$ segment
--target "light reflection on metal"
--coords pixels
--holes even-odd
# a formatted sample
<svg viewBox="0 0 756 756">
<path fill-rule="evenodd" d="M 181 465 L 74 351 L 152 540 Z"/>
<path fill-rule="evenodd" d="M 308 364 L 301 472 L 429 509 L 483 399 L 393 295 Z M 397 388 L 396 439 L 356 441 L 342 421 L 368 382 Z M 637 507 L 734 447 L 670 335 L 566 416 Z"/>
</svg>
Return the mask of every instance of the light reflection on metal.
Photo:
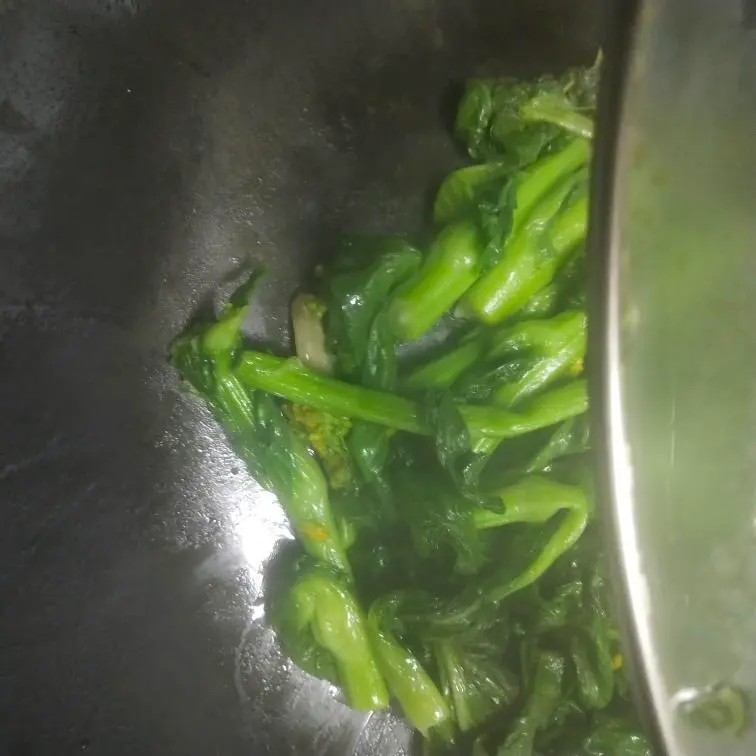
<svg viewBox="0 0 756 756">
<path fill-rule="evenodd" d="M 731 0 L 647 0 L 639 2 L 631 34 L 612 52 L 604 94 L 604 131 L 599 137 L 593 219 L 596 262 L 603 262 L 594 315 L 594 345 L 600 364 L 594 407 L 600 421 L 608 496 L 608 516 L 624 600 L 626 635 L 643 697 L 658 734 L 670 756 L 706 756 L 716 752 L 742 756 L 756 752 L 756 730 L 745 727 L 698 728 L 679 704 L 692 691 L 726 691 L 727 701 L 745 704 L 756 689 L 756 541 L 753 527 L 756 498 L 756 254 L 756 86 L 756 36 L 743 24 L 741 3 Z"/>
</svg>

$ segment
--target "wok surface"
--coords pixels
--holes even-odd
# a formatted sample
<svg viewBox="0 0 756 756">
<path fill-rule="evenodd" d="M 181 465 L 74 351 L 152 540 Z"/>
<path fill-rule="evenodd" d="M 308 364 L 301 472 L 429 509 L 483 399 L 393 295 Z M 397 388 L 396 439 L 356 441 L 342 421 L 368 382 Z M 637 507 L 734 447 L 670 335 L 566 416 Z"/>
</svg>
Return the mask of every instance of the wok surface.
<svg viewBox="0 0 756 756">
<path fill-rule="evenodd" d="M 240 468 L 208 416 L 180 392 L 164 357 L 167 343 L 221 282 L 249 261 L 263 261 L 269 271 L 249 326 L 256 335 L 281 342 L 287 330 L 286 305 L 297 283 L 341 230 L 417 231 L 434 181 L 463 159 L 449 135 L 449 117 L 463 78 L 480 73 L 533 74 L 589 59 L 597 39 L 596 1 L 422 0 L 278 1 L 0 0 L 0 554 L 0 753 L 15 756 L 80 753 L 123 755 L 401 753 L 410 741 L 401 723 L 385 715 L 368 718 L 345 710 L 326 688 L 287 666 L 265 626 L 260 603 L 263 565 L 288 529 L 277 506 Z"/>
</svg>

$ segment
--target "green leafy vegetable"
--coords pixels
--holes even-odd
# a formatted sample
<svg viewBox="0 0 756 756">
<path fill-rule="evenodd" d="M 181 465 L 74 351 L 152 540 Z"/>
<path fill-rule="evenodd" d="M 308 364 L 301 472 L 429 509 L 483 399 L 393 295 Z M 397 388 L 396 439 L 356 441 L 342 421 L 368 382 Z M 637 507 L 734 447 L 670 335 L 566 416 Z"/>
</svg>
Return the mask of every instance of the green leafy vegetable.
<svg viewBox="0 0 756 756">
<path fill-rule="evenodd" d="M 275 401 L 267 394 L 247 390 L 234 374 L 232 365 L 240 345 L 240 329 L 248 306 L 231 303 L 216 323 L 193 328 L 174 342 L 171 348 L 172 362 L 196 392 L 205 398 L 229 436 L 235 450 L 258 480 L 277 495 L 303 545 L 313 557 L 346 573 L 350 570 L 331 509 L 327 480 L 303 437 L 294 430 Z"/>
<path fill-rule="evenodd" d="M 343 378 L 360 381 L 367 387 L 389 391 L 394 390 L 397 379 L 397 343 L 388 318 L 387 305 L 391 295 L 418 270 L 421 262 L 421 254 L 404 240 L 396 237 L 381 237 L 368 239 L 349 238 L 334 268 L 324 282 L 328 306 L 328 340 L 336 359 L 337 374 Z M 381 504 L 385 514 L 389 512 L 392 500 L 384 469 L 389 459 L 392 431 L 370 422 L 355 422 L 349 436 L 348 447 L 360 478 Z"/>
<path fill-rule="evenodd" d="M 555 530 L 550 534 L 533 561 L 521 572 L 513 578 L 508 577 L 508 568 L 503 579 L 498 574 L 489 579 L 483 590 L 488 601 L 499 601 L 533 583 L 551 567 L 558 558 L 572 547 L 583 533 L 590 519 L 591 507 L 586 495 L 579 487 L 565 485 L 537 476 L 528 476 L 515 484 L 496 492 L 495 496 L 501 501 L 502 507 L 481 509 L 476 512 L 475 521 L 479 529 L 499 527 L 516 523 L 540 524 L 548 522 L 560 512 L 564 513 Z"/>
<path fill-rule="evenodd" d="M 589 150 L 586 141 L 577 139 L 501 187 L 493 202 L 481 194 L 480 182 L 473 183 L 469 175 L 457 178 L 456 185 L 466 182 L 468 194 L 477 199 L 475 215 L 451 222 L 440 231 L 422 268 L 408 284 L 402 288 L 390 306 L 389 314 L 393 330 L 401 340 L 412 341 L 423 335 L 477 280 L 480 275 L 493 267 L 495 271 L 507 257 L 507 248 L 523 235 L 527 238 L 553 216 L 574 185 L 568 178 L 587 161 Z M 443 187 L 440 197 L 441 217 L 454 217 L 461 204 L 457 197 L 463 190 Z M 564 243 L 563 232 L 555 235 L 557 245 Z M 543 197 L 557 196 L 549 205 Z"/>
<path fill-rule="evenodd" d="M 267 392 L 292 402 L 313 407 L 337 416 L 364 420 L 398 430 L 424 435 L 431 435 L 434 429 L 424 418 L 420 407 L 417 403 L 399 396 L 350 384 L 307 370 L 296 360 L 282 358 L 256 351 L 247 350 L 240 354 L 234 373 L 240 384 L 250 390 Z M 468 430 L 472 442 L 486 438 L 508 438 L 528 433 L 584 412 L 587 408 L 587 393 L 584 381 L 576 380 L 552 390 L 536 398 L 516 413 L 493 406 L 455 405 Z"/>
<path fill-rule="evenodd" d="M 569 419 L 559 425 L 546 442 L 531 459 L 526 466 L 525 471 L 530 473 L 546 470 L 553 461 L 562 457 L 580 453 L 586 451 L 590 445 L 589 427 L 587 415 L 581 415 Z"/>
<path fill-rule="evenodd" d="M 388 703 L 388 694 L 372 644 L 371 633 L 366 620 L 343 575 L 334 573 L 324 566 L 302 559 L 291 569 L 288 584 L 279 584 L 278 589 L 270 598 L 268 610 L 271 624 L 275 627 L 289 655 L 299 667 L 313 675 L 330 681 L 341 686 L 349 705 L 358 709 L 383 709 Z"/>
<path fill-rule="evenodd" d="M 460 376 L 479 362 L 487 353 L 490 339 L 488 333 L 476 333 L 457 346 L 446 350 L 442 355 L 416 367 L 405 377 L 400 381 L 403 391 L 410 393 L 418 393 L 424 391 L 443 391 L 451 388 Z"/>
<path fill-rule="evenodd" d="M 298 293 L 291 306 L 295 357 L 281 357 L 242 342 L 241 329 L 256 276 L 242 287 L 216 320 L 192 326 L 172 344 L 171 359 L 193 393 L 204 399 L 253 476 L 280 499 L 297 539 L 272 560 L 266 577 L 267 617 L 287 654 L 303 671 L 341 687 L 347 704 L 362 710 L 385 709 L 390 697 L 423 739 L 424 756 L 651 756 L 633 709 L 618 636 L 609 611 L 595 505 L 587 389 L 582 375 L 586 349 L 586 224 L 597 66 L 526 81 L 492 79 L 471 81 L 460 105 L 455 128 L 478 163 L 450 173 L 437 192 L 426 253 L 402 237 L 348 237 L 329 263 L 316 271 L 311 292 Z M 731 691 L 712 690 L 710 699 L 690 703 L 685 712 L 699 725 L 735 731 L 743 726 L 742 701 Z"/>
<path fill-rule="evenodd" d="M 527 233 L 522 233 L 511 240 L 500 262 L 472 288 L 465 300 L 465 306 L 486 324 L 496 323 L 517 312 L 536 294 L 551 282 L 567 256 L 585 239 L 588 214 L 587 195 L 583 189 L 574 198 L 573 185 L 558 186 L 535 210 Z M 566 200 L 568 204 L 566 210 L 562 207 Z"/>
<path fill-rule="evenodd" d="M 445 700 L 432 680 L 412 653 L 397 640 L 391 629 L 393 622 L 391 616 L 396 607 L 394 599 L 388 599 L 374 604 L 370 611 L 369 620 L 379 664 L 392 694 L 399 703 L 405 716 L 426 737 L 432 729 L 442 727 L 447 721 L 450 715 Z"/>
<path fill-rule="evenodd" d="M 572 69 L 559 78 L 545 76 L 533 81 L 520 81 L 513 79 L 480 79 L 471 81 L 459 107 L 455 129 L 458 136 L 466 143 L 471 156 L 476 159 L 490 159 L 503 155 L 516 165 L 528 165 L 565 139 L 565 133 L 590 138 L 593 133 L 592 113 L 595 109 L 598 63 L 592 69 Z"/>
<path fill-rule="evenodd" d="M 354 488 L 353 466 L 346 439 L 351 430 L 352 425 L 350 421 L 306 406 L 294 404 L 290 405 L 289 413 L 294 424 L 302 429 L 309 442 L 321 461 L 331 487 L 336 490 Z"/>
<path fill-rule="evenodd" d="M 482 400 L 506 407 L 516 407 L 524 400 L 556 381 L 581 374 L 586 350 L 586 315 L 579 311 L 565 311 L 552 319 L 539 321 L 524 321 L 514 326 L 493 331 L 486 359 L 479 360 L 479 367 L 470 370 L 456 383 L 455 392 L 462 400 Z M 475 459 L 468 464 L 468 479 L 477 480 L 481 471 L 498 447 L 500 439 L 480 439 L 474 446 Z M 556 457 L 560 451 L 555 448 L 543 450 L 544 458 L 551 454 Z"/>
<path fill-rule="evenodd" d="M 501 652 L 492 655 L 490 647 L 478 647 L 474 644 L 449 639 L 437 641 L 434 645 L 434 651 L 438 666 L 442 689 L 453 711 L 457 726 L 463 733 L 475 729 L 515 700 L 519 692 L 516 678 L 502 663 Z"/>
<path fill-rule="evenodd" d="M 414 548 L 421 557 L 430 558 L 439 553 L 443 555 L 450 549 L 453 555 L 454 571 L 465 574 L 472 574 L 478 571 L 486 558 L 486 548 L 474 519 L 475 504 L 459 492 L 445 473 L 429 463 L 421 466 L 404 467 L 395 472 L 394 482 L 399 496 L 402 518 L 407 523 Z"/>
<path fill-rule="evenodd" d="M 579 756 L 653 756 L 648 740 L 633 726 L 624 718 L 599 717 L 594 720 L 592 732 L 585 739 L 579 752 Z"/>
<path fill-rule="evenodd" d="M 415 279 L 392 301 L 390 314 L 394 331 L 403 341 L 412 341 L 423 335 L 467 290 L 478 278 L 486 245 L 482 231 L 476 222 L 464 220 L 449 225 L 442 230 L 433 243 L 426 261 Z"/>
<path fill-rule="evenodd" d="M 570 655 L 576 671 L 578 702 L 586 709 L 602 709 L 609 705 L 614 695 L 613 628 L 606 609 L 606 603 L 602 595 L 604 590 L 603 577 L 596 571 L 588 579 L 584 601 L 583 613 L 579 621 L 579 626 L 575 629 L 570 647 Z"/>
<path fill-rule="evenodd" d="M 327 342 L 334 356 L 338 375 L 347 379 L 364 380 L 367 385 L 377 386 L 376 376 L 384 374 L 383 382 L 392 382 L 390 377 L 396 370 L 394 343 L 385 343 L 391 334 L 384 326 L 383 310 L 390 295 L 416 272 L 421 262 L 421 254 L 403 239 L 396 237 L 385 237 L 361 239 L 353 237 L 345 240 L 343 250 L 330 274 L 323 279 L 324 296 L 327 309 Z"/>
<path fill-rule="evenodd" d="M 391 454 L 391 441 L 395 430 L 370 422 L 359 422 L 354 424 L 348 439 L 348 447 L 353 459 L 362 479 L 381 505 L 384 515 L 391 515 L 393 506 L 393 496 L 386 470 Z"/>
<path fill-rule="evenodd" d="M 539 731 L 547 727 L 562 697 L 562 688 L 565 671 L 565 659 L 557 653 L 544 651 L 538 654 L 532 681 L 530 693 L 522 713 L 515 721 L 512 729 L 502 745 L 496 752 L 496 756 L 530 756 L 534 751 L 535 740 Z"/>
<path fill-rule="evenodd" d="M 437 225 L 443 226 L 468 215 L 473 215 L 479 210 L 481 203 L 486 201 L 491 195 L 498 196 L 502 188 L 502 183 L 512 172 L 512 166 L 505 161 L 495 161 L 489 163 L 467 166 L 452 173 L 444 181 L 439 189 L 434 206 L 434 220 Z"/>
</svg>

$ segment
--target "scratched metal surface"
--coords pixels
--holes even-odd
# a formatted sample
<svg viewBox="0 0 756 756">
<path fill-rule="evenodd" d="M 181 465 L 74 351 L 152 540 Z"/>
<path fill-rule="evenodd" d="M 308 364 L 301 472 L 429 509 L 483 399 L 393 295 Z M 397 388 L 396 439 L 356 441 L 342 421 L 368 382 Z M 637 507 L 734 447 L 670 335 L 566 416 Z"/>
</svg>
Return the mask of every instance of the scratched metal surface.
<svg viewBox="0 0 756 756">
<path fill-rule="evenodd" d="M 532 73 L 587 59 L 596 41 L 595 3 L 554 0 L 428 0 L 272 1 L 0 0 L 0 555 L 0 753 L 10 756 L 93 754 L 401 754 L 408 750 L 409 736 L 400 721 L 386 714 L 369 718 L 347 711 L 326 687 L 287 665 L 261 615 L 263 566 L 288 529 L 276 502 L 244 474 L 206 413 L 180 393 L 164 358 L 166 344 L 217 283 L 249 259 L 264 261 L 270 271 L 249 326 L 256 333 L 281 341 L 286 333 L 286 303 L 299 278 L 328 247 L 339 229 L 417 229 L 433 180 L 461 159 L 448 135 L 448 115 L 461 77 L 484 72 Z"/>
</svg>

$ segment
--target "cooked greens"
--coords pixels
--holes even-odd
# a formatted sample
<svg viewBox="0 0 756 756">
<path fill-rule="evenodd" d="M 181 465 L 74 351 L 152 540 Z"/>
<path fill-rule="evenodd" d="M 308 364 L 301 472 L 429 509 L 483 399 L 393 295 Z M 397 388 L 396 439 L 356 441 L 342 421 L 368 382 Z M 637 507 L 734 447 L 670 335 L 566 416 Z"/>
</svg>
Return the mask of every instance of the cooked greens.
<svg viewBox="0 0 756 756">
<path fill-rule="evenodd" d="M 452 172 L 440 187 L 433 210 L 434 238 L 425 252 L 402 237 L 348 237 L 330 265 L 317 269 L 311 290 L 297 294 L 291 307 L 296 355 L 284 358 L 244 343 L 241 330 L 256 276 L 242 287 L 213 322 L 194 325 L 172 345 L 171 360 L 192 390 L 207 402 L 251 473 L 279 498 L 298 540 L 282 552 L 269 570 L 267 616 L 287 653 L 303 671 L 339 686 L 349 706 L 379 710 L 393 702 L 422 737 L 424 754 L 452 751 L 478 756 L 649 756 L 650 750 L 636 720 L 608 602 L 596 524 L 586 385 L 582 376 L 586 345 L 584 253 L 597 66 L 531 81 L 477 80 L 470 83 L 459 107 L 455 130 L 476 163 Z M 452 323 L 428 344 L 421 338 L 442 321 Z"/>
</svg>

